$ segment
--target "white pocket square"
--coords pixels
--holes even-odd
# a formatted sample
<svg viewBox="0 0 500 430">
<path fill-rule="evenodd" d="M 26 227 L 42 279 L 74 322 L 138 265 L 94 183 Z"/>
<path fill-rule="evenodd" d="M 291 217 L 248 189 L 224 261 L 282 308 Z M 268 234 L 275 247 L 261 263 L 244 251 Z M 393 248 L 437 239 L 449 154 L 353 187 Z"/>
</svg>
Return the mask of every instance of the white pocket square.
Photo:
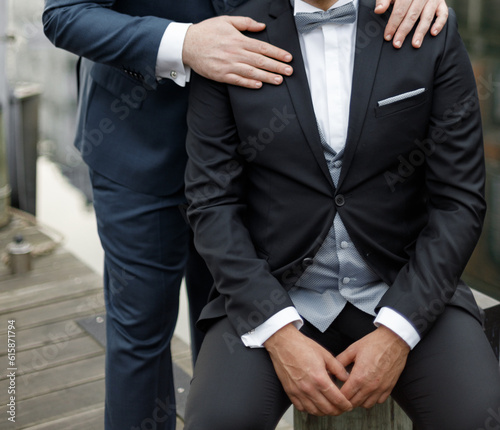
<svg viewBox="0 0 500 430">
<path fill-rule="evenodd" d="M 425 88 L 421 88 L 416 90 L 408 92 L 392 97 L 379 101 L 378 100 L 378 105 L 379 107 L 394 103 L 403 100 L 413 97 L 414 97 L 425 92 Z"/>
</svg>

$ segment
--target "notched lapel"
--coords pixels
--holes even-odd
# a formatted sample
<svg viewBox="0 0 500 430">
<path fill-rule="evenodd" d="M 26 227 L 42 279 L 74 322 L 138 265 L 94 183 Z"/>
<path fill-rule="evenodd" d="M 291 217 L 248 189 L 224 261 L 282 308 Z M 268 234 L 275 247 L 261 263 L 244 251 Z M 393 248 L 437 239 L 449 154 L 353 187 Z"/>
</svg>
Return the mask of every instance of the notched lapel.
<svg viewBox="0 0 500 430">
<path fill-rule="evenodd" d="M 375 5 L 373 0 L 360 0 L 359 5 L 354 65 L 349 117 L 349 122 L 344 157 L 343 166 L 339 180 L 339 189 L 348 171 L 349 166 L 353 159 L 360 136 L 366 115 L 373 87 L 383 43 L 389 43 L 384 41 L 383 35 L 386 22 L 383 15 L 377 15 L 373 11 Z"/>
<path fill-rule="evenodd" d="M 267 26 L 267 31 L 270 43 L 288 51 L 292 54 L 293 60 L 291 64 L 294 69 L 293 75 L 285 78 L 285 84 L 288 89 L 297 118 L 303 131 L 309 145 L 323 173 L 331 185 L 333 191 L 334 187 L 326 162 L 319 134 L 318 127 L 311 98 L 307 77 L 301 52 L 299 40 L 295 28 L 295 24 L 289 0 L 270 0 L 270 16 L 275 19 L 272 24 Z"/>
</svg>

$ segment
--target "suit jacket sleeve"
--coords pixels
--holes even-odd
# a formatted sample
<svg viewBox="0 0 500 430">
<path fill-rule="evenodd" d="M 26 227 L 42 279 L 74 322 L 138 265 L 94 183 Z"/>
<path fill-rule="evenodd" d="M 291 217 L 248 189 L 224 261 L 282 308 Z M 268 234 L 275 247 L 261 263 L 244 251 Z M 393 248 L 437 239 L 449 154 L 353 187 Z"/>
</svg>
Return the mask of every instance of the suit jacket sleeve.
<svg viewBox="0 0 500 430">
<path fill-rule="evenodd" d="M 225 85 L 209 81 L 195 74 L 191 81 L 190 105 L 188 113 L 188 125 L 187 150 L 189 157 L 186 172 L 186 195 L 189 203 L 188 217 L 195 234 L 195 245 L 205 260 L 213 276 L 217 293 L 225 297 L 225 311 L 240 336 L 257 327 L 273 315 L 285 308 L 293 305 L 286 291 L 271 272 L 265 256 L 258 254 L 246 225 L 247 207 L 245 200 L 245 168 L 251 169 L 251 163 L 245 164 L 244 157 L 238 151 L 239 139 L 233 117 L 231 105 Z"/>
<path fill-rule="evenodd" d="M 451 11 L 447 28 L 445 48 L 436 69 L 433 87 L 433 103 L 426 149 L 425 183 L 427 192 L 428 221 L 417 238 L 416 243 L 409 246 L 410 260 L 399 273 L 391 287 L 377 307 L 387 306 L 396 310 L 408 319 L 422 336 L 429 330 L 455 294 L 461 294 L 457 287 L 461 275 L 479 238 L 485 213 L 484 190 L 485 173 L 481 121 L 478 96 L 473 73 L 467 53 L 458 34 L 455 14 Z"/>
<path fill-rule="evenodd" d="M 153 16 L 135 17 L 120 13 L 112 9 L 115 0 L 46 0 L 43 15 L 43 21 L 45 34 L 56 46 L 93 61 L 110 65 L 121 69 L 126 68 L 144 76 L 154 77 L 157 55 L 162 36 L 171 21 Z"/>
</svg>

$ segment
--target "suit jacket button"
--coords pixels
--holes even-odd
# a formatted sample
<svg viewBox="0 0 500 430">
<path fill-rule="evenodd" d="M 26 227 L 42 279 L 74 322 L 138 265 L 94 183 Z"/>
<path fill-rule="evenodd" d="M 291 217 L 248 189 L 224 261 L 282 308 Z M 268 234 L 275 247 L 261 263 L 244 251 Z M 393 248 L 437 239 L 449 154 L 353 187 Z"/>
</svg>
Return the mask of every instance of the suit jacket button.
<svg viewBox="0 0 500 430">
<path fill-rule="evenodd" d="M 314 262 L 313 258 L 308 258 L 310 257 L 306 258 L 305 258 L 302 263 L 303 267 L 306 268 L 312 265 Z"/>
<path fill-rule="evenodd" d="M 343 195 L 342 194 L 338 194 L 340 195 L 335 196 L 335 204 L 339 207 L 343 206 L 345 203 L 345 199 Z"/>
</svg>

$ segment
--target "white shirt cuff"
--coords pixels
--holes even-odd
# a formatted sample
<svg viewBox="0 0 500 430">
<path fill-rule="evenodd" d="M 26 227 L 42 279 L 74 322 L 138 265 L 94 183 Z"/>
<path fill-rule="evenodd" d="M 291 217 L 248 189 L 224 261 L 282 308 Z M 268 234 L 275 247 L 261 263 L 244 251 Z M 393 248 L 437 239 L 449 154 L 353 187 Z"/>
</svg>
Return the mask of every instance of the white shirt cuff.
<svg viewBox="0 0 500 430">
<path fill-rule="evenodd" d="M 297 311 L 294 307 L 287 307 L 277 313 L 253 330 L 243 335 L 241 339 L 246 347 L 255 348 L 263 348 L 263 344 L 275 333 L 280 329 L 292 322 L 296 328 L 299 329 L 303 326 L 303 321 Z"/>
<path fill-rule="evenodd" d="M 187 31 L 191 24 L 172 22 L 167 27 L 160 43 L 156 66 L 156 74 L 157 78 L 166 78 L 172 80 L 182 87 L 190 80 L 191 68 L 183 64 L 182 59 L 182 53 L 184 41 Z"/>
<path fill-rule="evenodd" d="M 377 327 L 383 325 L 388 328 L 402 338 L 409 346 L 412 350 L 416 346 L 421 339 L 420 335 L 409 321 L 404 317 L 393 309 L 386 307 L 382 307 L 375 319 L 374 323 Z"/>
</svg>

